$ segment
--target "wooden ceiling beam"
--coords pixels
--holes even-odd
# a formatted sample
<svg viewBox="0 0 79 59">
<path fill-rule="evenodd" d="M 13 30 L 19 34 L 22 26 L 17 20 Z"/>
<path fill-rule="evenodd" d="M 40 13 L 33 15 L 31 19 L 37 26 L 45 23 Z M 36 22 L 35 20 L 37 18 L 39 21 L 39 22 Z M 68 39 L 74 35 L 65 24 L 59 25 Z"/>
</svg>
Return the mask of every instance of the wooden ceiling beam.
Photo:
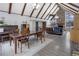
<svg viewBox="0 0 79 59">
<path fill-rule="evenodd" d="M 36 18 L 37 18 L 45 5 L 45 3 L 44 3 L 37 15 Z"/>
<path fill-rule="evenodd" d="M 31 18 L 32 16 L 32 15 L 34 12 L 37 6 L 37 2 L 36 5 L 34 9 L 32 11 L 30 15 Z"/>
<path fill-rule="evenodd" d="M 11 14 L 12 4 L 13 3 L 9 3 L 9 12 L 7 13 Z"/>
<path fill-rule="evenodd" d="M 21 15 L 22 17 L 23 15 L 25 10 L 26 4 L 25 2 Z"/>
<path fill-rule="evenodd" d="M 52 20 L 56 15 L 57 14 L 53 15 L 54 16 L 50 19 Z"/>
<path fill-rule="evenodd" d="M 51 13 L 53 14 L 58 7 Z M 47 21 L 49 19 L 48 17 Z M 54 18 L 54 15 L 53 16 Z M 52 19 L 53 19 L 53 18 L 52 17 Z"/>
<path fill-rule="evenodd" d="M 46 18 L 50 13 L 52 11 L 56 4 L 52 7 L 52 8 L 44 19 L 46 19 Z"/>
<path fill-rule="evenodd" d="M 66 9 L 71 12 L 75 14 L 76 14 L 76 12 L 70 9 L 69 10 L 67 6 L 67 9 L 66 6 L 62 5 L 61 8 L 64 7 L 63 9 Z"/>
<path fill-rule="evenodd" d="M 69 6 L 65 5 L 66 4 L 60 3 L 63 5 L 77 12 L 78 12 L 78 11 Z"/>
<path fill-rule="evenodd" d="M 51 13 L 53 14 L 56 10 L 58 7 Z M 48 17 L 48 19 L 49 19 L 49 18 Z"/>
<path fill-rule="evenodd" d="M 60 7 L 58 7 L 51 13 L 53 14 L 57 9 L 58 8 Z"/>
<path fill-rule="evenodd" d="M 76 5 L 72 3 L 67 3 L 73 6 L 74 7 L 78 8 L 79 10 L 79 6 Z"/>
<path fill-rule="evenodd" d="M 58 7 L 52 12 L 52 15 L 55 11 Z M 53 15 L 53 16 L 54 16 L 55 15 Z M 48 19 L 49 19 L 49 18 L 48 17 Z"/>
<path fill-rule="evenodd" d="M 50 3 L 48 7 L 43 14 L 41 18 L 42 20 L 42 18 L 45 14 L 51 5 L 53 3 Z"/>
</svg>

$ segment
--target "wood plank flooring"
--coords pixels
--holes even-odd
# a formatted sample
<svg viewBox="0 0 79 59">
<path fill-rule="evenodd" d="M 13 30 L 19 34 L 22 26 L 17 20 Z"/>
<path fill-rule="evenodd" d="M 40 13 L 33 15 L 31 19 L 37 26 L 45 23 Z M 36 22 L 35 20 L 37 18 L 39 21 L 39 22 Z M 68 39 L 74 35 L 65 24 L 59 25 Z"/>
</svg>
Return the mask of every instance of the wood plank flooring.
<svg viewBox="0 0 79 59">
<path fill-rule="evenodd" d="M 69 33 L 70 32 L 65 32 L 62 36 L 56 35 L 48 35 L 45 37 L 50 38 L 54 41 L 52 42 L 38 52 L 33 56 L 70 56 L 71 55 L 70 50 L 70 42 L 69 38 L 70 40 Z M 53 38 L 54 38 L 54 39 L 53 40 Z"/>
<path fill-rule="evenodd" d="M 70 37 L 69 32 L 64 32 L 63 35 L 56 35 L 46 34 L 45 38 L 46 36 L 46 39 L 51 39 L 53 41 L 51 42 L 44 47 L 36 53 L 32 55 L 35 56 L 70 56 L 71 55 L 70 50 L 71 50 L 70 47 Z M 1 47 L 0 46 L 0 51 L 1 51 Z M 26 55 L 27 51 L 26 53 L 23 55 Z M 1 53 L 1 52 L 0 52 L 0 53 Z"/>
</svg>

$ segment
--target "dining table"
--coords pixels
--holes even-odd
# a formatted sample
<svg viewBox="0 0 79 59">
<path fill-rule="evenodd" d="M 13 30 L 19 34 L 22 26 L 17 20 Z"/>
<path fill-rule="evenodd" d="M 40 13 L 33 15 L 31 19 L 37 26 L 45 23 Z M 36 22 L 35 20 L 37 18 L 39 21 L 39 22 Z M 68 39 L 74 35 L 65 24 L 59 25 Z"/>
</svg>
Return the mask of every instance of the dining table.
<svg viewBox="0 0 79 59">
<path fill-rule="evenodd" d="M 22 38 L 24 37 L 28 37 L 33 35 L 37 36 L 37 40 L 38 39 L 38 35 L 40 32 L 41 36 L 40 38 L 42 43 L 42 31 L 41 30 L 39 31 L 30 31 L 30 33 L 25 35 L 19 34 L 21 33 L 15 34 L 10 34 L 10 37 L 13 38 L 14 44 L 15 55 L 16 53 L 17 55 L 17 41 Z"/>
</svg>

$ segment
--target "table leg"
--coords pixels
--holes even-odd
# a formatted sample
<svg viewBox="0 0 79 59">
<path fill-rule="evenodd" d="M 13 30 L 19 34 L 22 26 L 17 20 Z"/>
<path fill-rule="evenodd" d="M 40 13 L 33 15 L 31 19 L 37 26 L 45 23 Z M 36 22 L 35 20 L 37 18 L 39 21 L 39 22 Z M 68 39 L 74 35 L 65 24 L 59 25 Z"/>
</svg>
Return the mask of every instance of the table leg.
<svg viewBox="0 0 79 59">
<path fill-rule="evenodd" d="M 42 33 L 40 37 L 41 43 L 43 43 L 42 38 Z"/>
<path fill-rule="evenodd" d="M 29 41 L 28 39 L 28 48 L 30 48 Z"/>
<path fill-rule="evenodd" d="M 45 42 L 45 31 L 43 35 L 44 40 Z"/>
<path fill-rule="evenodd" d="M 30 48 L 29 37 L 29 35 L 27 38 L 28 48 Z"/>
<path fill-rule="evenodd" d="M 45 35 L 43 37 L 45 42 Z"/>
<path fill-rule="evenodd" d="M 10 41 L 10 45 L 11 47 L 12 40 L 11 36 L 9 39 Z"/>
<path fill-rule="evenodd" d="M 22 52 L 22 42 L 21 44 L 21 54 Z"/>
<path fill-rule="evenodd" d="M 36 34 L 36 37 L 38 41 L 38 34 Z"/>
<path fill-rule="evenodd" d="M 1 38 L 1 42 L 3 42 L 3 35 Z"/>
<path fill-rule="evenodd" d="M 17 39 L 15 39 L 15 54 L 17 54 Z"/>
</svg>

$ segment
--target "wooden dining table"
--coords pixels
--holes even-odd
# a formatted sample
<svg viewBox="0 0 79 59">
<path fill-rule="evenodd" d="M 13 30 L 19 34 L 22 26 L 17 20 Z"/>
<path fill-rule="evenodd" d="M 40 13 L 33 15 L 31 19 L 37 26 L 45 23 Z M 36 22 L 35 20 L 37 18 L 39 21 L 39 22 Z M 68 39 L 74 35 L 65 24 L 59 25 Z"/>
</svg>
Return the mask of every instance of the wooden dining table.
<svg viewBox="0 0 79 59">
<path fill-rule="evenodd" d="M 17 42 L 20 38 L 24 37 L 28 37 L 34 35 L 36 35 L 38 40 L 38 35 L 40 32 L 42 34 L 42 31 L 31 31 L 30 33 L 25 35 L 19 34 L 10 34 L 10 37 L 13 38 L 14 42 L 15 47 L 14 45 L 15 54 L 17 54 Z M 42 36 L 41 37 L 41 43 L 42 41 Z"/>
</svg>

